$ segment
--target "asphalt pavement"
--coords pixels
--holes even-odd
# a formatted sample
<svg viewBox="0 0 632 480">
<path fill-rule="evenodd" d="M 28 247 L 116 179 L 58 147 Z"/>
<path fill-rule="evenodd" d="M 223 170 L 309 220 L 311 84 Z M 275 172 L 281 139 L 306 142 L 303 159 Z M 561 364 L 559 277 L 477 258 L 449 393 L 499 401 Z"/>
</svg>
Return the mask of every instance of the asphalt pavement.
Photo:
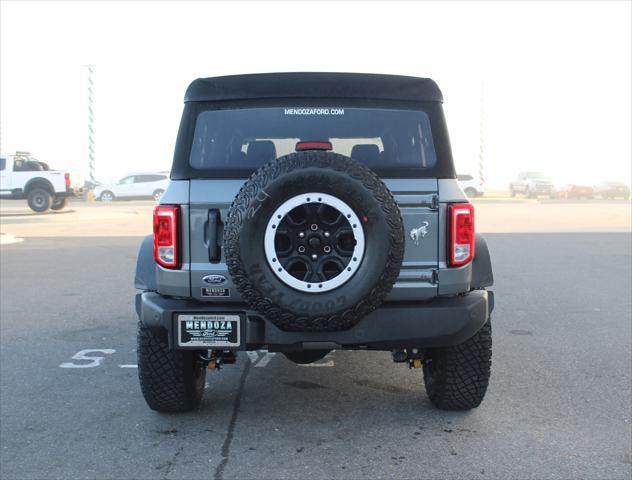
<svg viewBox="0 0 632 480">
<path fill-rule="evenodd" d="M 2 246 L 0 253 L 0 475 L 1 479 L 262 478 L 471 478 L 479 479 L 576 478 L 628 479 L 632 476 L 631 415 L 631 233 L 487 234 L 494 262 L 496 306 L 493 316 L 493 367 L 489 393 L 480 408 L 465 413 L 443 412 L 432 407 L 422 387 L 422 373 L 391 362 L 389 353 L 335 351 L 314 366 L 295 366 L 279 354 L 241 353 L 237 364 L 208 372 L 206 396 L 198 412 L 171 416 L 150 411 L 141 396 L 136 371 L 133 272 L 139 237 L 85 237 L 27 238 L 24 242 Z"/>
</svg>

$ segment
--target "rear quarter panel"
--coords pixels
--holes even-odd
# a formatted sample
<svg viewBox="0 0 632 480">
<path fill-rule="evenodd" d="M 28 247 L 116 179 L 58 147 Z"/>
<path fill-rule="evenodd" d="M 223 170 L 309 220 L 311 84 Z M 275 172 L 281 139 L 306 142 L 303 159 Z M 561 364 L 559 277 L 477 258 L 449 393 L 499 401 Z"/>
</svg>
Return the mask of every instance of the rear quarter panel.
<svg viewBox="0 0 632 480">
<path fill-rule="evenodd" d="M 157 291 L 163 295 L 191 297 L 190 263 L 189 212 L 189 180 L 181 180 L 179 181 L 170 181 L 165 192 L 161 198 L 160 204 L 169 205 L 179 205 L 181 210 L 180 220 L 180 232 L 179 239 L 182 253 L 181 262 L 181 268 L 176 270 L 164 268 L 156 265 L 156 279 Z"/>
<path fill-rule="evenodd" d="M 13 171 L 11 175 L 11 189 L 26 189 L 30 182 L 39 181 L 39 180 L 48 181 L 55 191 L 60 193 L 66 191 L 64 173 L 59 171 L 39 171 L 17 172 Z"/>
</svg>

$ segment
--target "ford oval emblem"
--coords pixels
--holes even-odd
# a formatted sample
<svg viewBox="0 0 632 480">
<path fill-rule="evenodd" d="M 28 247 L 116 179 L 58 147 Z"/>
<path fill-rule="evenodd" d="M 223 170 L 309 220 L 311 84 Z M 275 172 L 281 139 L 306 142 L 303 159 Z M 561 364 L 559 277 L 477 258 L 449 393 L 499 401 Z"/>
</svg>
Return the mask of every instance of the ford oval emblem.
<svg viewBox="0 0 632 480">
<path fill-rule="evenodd" d="M 211 274 L 213 275 L 207 275 L 202 278 L 202 281 L 208 284 L 215 285 L 219 285 L 225 283 L 227 279 L 226 278 L 225 276 L 216 274 Z"/>
</svg>

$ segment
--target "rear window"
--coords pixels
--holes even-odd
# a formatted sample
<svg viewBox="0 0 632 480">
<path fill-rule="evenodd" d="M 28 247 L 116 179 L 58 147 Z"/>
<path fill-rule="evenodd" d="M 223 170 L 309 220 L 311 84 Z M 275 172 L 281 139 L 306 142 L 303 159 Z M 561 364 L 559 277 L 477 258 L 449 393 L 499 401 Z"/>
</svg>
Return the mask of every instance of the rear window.
<svg viewBox="0 0 632 480">
<path fill-rule="evenodd" d="M 331 142 L 333 152 L 354 158 L 372 169 L 414 168 L 419 169 L 429 168 L 435 165 L 436 159 L 429 119 L 426 113 L 416 110 L 399 110 L 370 108 L 302 107 L 265 108 L 211 110 L 203 111 L 198 115 L 189 160 L 190 166 L 196 169 L 220 172 L 227 171 L 252 172 L 268 161 L 296 151 L 296 145 L 300 142 Z"/>
<path fill-rule="evenodd" d="M 137 175 L 135 178 L 135 183 L 141 183 L 154 182 L 164 180 L 168 177 L 165 175 Z"/>
</svg>

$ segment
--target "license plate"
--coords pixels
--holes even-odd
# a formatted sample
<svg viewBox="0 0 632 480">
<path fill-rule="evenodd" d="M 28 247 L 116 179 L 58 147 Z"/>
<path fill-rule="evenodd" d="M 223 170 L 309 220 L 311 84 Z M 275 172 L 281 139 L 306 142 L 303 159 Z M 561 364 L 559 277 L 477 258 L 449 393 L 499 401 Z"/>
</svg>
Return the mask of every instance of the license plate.
<svg viewBox="0 0 632 480">
<path fill-rule="evenodd" d="M 202 314 L 198 315 L 178 315 L 177 319 L 178 327 L 178 346 L 199 347 L 207 349 L 217 348 L 236 347 L 240 346 L 240 319 L 239 315 L 229 315 L 223 314 L 217 315 Z"/>
</svg>

